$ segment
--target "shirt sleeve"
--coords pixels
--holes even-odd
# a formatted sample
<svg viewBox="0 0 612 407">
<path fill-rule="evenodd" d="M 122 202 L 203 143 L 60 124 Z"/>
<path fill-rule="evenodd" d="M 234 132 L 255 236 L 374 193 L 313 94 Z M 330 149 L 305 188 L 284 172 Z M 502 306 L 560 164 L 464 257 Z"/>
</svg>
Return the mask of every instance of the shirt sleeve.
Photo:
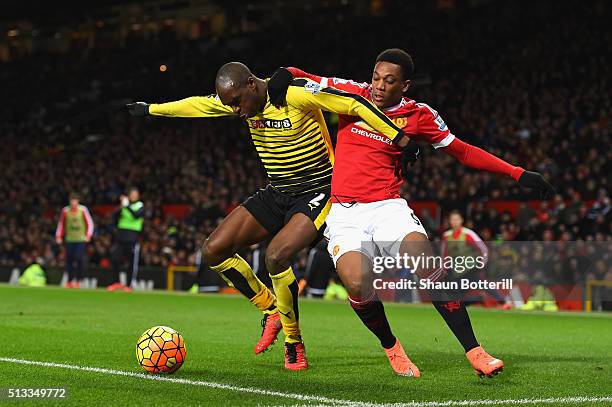
<svg viewBox="0 0 612 407">
<path fill-rule="evenodd" d="M 294 78 L 306 78 L 318 83 L 324 87 L 332 87 L 346 92 L 364 95 L 363 92 L 369 89 L 369 83 L 359 83 L 352 80 L 348 80 L 335 77 L 325 77 L 305 72 L 299 68 L 291 67 L 286 68 L 291 72 Z"/>
<path fill-rule="evenodd" d="M 93 235 L 94 231 L 94 223 L 90 213 L 87 207 L 83 206 L 82 208 L 83 210 L 83 214 L 87 227 L 86 233 L 86 237 L 90 239 Z"/>
<path fill-rule="evenodd" d="M 419 113 L 416 133 L 414 136 L 417 141 L 423 141 L 429 143 L 436 149 L 448 146 L 453 141 L 455 137 L 450 131 L 441 116 L 433 109 L 429 105 L 422 103 L 418 103 Z"/>
<path fill-rule="evenodd" d="M 57 238 L 63 238 L 64 235 L 65 209 L 64 207 L 61 211 L 59 220 L 57 226 L 55 234 L 56 239 Z"/>
<path fill-rule="evenodd" d="M 365 98 L 359 95 L 343 92 L 337 89 L 321 86 L 321 84 L 305 79 L 296 79 L 287 90 L 287 103 L 302 110 L 320 109 L 326 111 L 335 113 L 361 117 L 369 125 L 375 130 L 384 135 L 395 142 L 399 141 L 405 133 L 399 128 L 373 104 Z"/>
<path fill-rule="evenodd" d="M 197 96 L 191 97 L 177 101 L 159 104 L 153 104 L 149 105 L 149 114 L 157 116 L 182 117 L 184 118 L 203 117 L 215 117 L 233 115 L 234 113 L 233 109 L 229 106 L 224 105 L 220 100 L 217 95 L 211 95 L 207 96 Z"/>
<path fill-rule="evenodd" d="M 521 167 L 515 166 L 484 150 L 464 142 L 458 138 L 454 137 L 450 144 L 443 149 L 443 151 L 456 159 L 462 164 L 473 168 L 490 172 L 509 176 L 518 181 L 525 170 Z"/>
<path fill-rule="evenodd" d="M 141 201 L 137 201 L 128 205 L 126 208 L 132 215 L 136 219 L 140 218 L 144 216 L 144 205 Z"/>
<path fill-rule="evenodd" d="M 488 249 L 486 245 L 478 235 L 477 233 L 471 230 L 466 230 L 466 243 L 478 251 L 484 259 L 485 265 L 488 261 Z"/>
</svg>

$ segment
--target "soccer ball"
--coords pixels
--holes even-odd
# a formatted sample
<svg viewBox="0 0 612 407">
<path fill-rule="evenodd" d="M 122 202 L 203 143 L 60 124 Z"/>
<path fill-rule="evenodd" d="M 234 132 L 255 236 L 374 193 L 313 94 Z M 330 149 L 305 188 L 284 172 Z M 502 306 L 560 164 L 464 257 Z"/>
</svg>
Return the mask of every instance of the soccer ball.
<svg viewBox="0 0 612 407">
<path fill-rule="evenodd" d="M 156 326 L 149 329 L 142 334 L 138 340 L 136 348 L 136 355 L 139 365 L 148 372 L 153 373 L 173 373 L 179 369 L 185 361 L 186 351 L 183 336 L 173 329 L 165 326 Z"/>
</svg>

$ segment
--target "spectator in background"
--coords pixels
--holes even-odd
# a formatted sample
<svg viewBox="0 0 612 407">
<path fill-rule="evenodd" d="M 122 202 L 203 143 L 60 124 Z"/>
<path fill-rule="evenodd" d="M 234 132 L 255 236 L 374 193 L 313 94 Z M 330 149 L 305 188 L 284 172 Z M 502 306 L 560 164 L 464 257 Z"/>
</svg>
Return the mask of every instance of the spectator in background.
<svg viewBox="0 0 612 407">
<path fill-rule="evenodd" d="M 80 288 L 80 282 L 82 278 L 83 260 L 85 249 L 85 244 L 91 241 L 94 230 L 94 223 L 89 211 L 85 206 L 80 204 L 78 194 L 72 193 L 69 199 L 69 205 L 62 209 L 57 226 L 55 236 L 56 242 L 59 246 L 65 241 L 65 248 L 66 268 L 68 275 L 68 279 L 66 283 L 66 288 Z"/>
<path fill-rule="evenodd" d="M 132 285 L 136 280 L 138 272 L 139 257 L 140 251 L 139 236 L 143 228 L 144 220 L 144 205 L 140 198 L 138 188 L 130 188 L 128 196 L 120 195 L 120 205 L 115 214 L 117 221 L 117 229 L 114 244 L 111 250 L 111 260 L 114 277 L 114 283 L 107 288 L 109 291 L 122 290 L 128 292 L 132 291 Z M 126 285 L 123 285 L 120 281 L 120 269 L 125 259 L 129 260 L 130 268 L 127 274 Z"/>
<path fill-rule="evenodd" d="M 489 256 L 489 250 L 486 245 L 477 233 L 463 225 L 464 219 L 459 211 L 453 209 L 449 216 L 449 222 L 452 228 L 443 234 L 443 250 L 444 256 L 450 256 L 454 258 L 461 257 L 470 257 L 475 259 L 480 255 L 485 266 L 487 264 Z M 455 269 L 455 277 L 461 278 L 462 277 L 475 281 L 479 279 L 484 280 L 485 276 L 483 270 L 476 267 L 467 270 L 459 274 Z M 505 303 L 505 298 L 498 290 L 489 289 L 484 290 L 491 295 L 500 305 Z M 464 301 L 468 304 L 482 301 L 482 298 L 469 298 L 465 297 Z"/>
</svg>

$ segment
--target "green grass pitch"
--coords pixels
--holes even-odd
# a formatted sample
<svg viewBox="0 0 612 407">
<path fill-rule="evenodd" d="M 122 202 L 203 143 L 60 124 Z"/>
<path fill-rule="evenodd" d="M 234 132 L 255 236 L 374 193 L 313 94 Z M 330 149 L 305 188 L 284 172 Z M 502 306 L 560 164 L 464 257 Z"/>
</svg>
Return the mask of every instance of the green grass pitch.
<svg viewBox="0 0 612 407">
<path fill-rule="evenodd" d="M 300 306 L 301 322 L 311 368 L 307 371 L 291 372 L 283 369 L 283 348 L 279 342 L 267 353 L 255 356 L 253 347 L 260 333 L 260 314 L 244 299 L 232 296 L 153 293 L 110 293 L 100 290 L 68 290 L 56 288 L 28 289 L 1 285 L 0 291 L 0 357 L 49 362 L 142 373 L 135 359 L 135 343 L 141 333 L 153 325 L 167 325 L 181 332 L 185 339 L 187 351 L 186 364 L 170 378 L 210 382 L 301 395 L 323 397 L 327 399 L 284 397 L 280 395 L 248 393 L 235 388 L 213 388 L 188 382 L 160 382 L 137 377 L 0 361 L 0 388 L 19 387 L 67 387 L 68 399 L 51 402 L 0 400 L 0 404 L 77 406 L 92 405 L 150 406 L 217 405 L 327 405 L 350 401 L 358 405 L 412 402 L 416 406 L 452 400 L 514 400 L 531 398 L 612 397 L 612 319 L 609 315 L 547 314 L 471 309 L 471 318 L 479 340 L 489 352 L 505 361 L 506 367 L 502 374 L 492 379 L 478 379 L 466 359 L 459 344 L 430 305 L 387 304 L 386 309 L 394 332 L 423 374 L 418 380 L 394 375 L 376 338 L 364 328 L 346 303 L 303 300 Z M 612 401 L 586 402 L 595 405 L 611 405 Z"/>
</svg>

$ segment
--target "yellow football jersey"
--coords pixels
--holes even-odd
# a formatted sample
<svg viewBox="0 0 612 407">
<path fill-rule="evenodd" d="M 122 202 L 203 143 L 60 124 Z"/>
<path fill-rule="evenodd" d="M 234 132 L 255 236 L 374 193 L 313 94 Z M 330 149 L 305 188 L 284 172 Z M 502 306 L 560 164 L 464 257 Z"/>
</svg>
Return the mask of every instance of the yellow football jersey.
<svg viewBox="0 0 612 407">
<path fill-rule="evenodd" d="M 280 108 L 273 106 L 268 99 L 262 112 L 246 119 L 254 145 L 266 170 L 270 184 L 283 194 L 299 195 L 330 187 L 334 156 L 331 140 L 321 110 L 359 116 L 378 131 L 395 140 L 403 134 L 399 128 L 370 102 L 362 97 L 320 87 L 318 83 L 303 79 L 297 79 L 289 86 L 286 96 L 286 104 Z M 173 102 L 149 105 L 150 115 L 178 117 L 215 117 L 233 115 L 235 111 L 229 106 L 223 105 L 216 95 L 202 97 L 196 96 Z"/>
</svg>

